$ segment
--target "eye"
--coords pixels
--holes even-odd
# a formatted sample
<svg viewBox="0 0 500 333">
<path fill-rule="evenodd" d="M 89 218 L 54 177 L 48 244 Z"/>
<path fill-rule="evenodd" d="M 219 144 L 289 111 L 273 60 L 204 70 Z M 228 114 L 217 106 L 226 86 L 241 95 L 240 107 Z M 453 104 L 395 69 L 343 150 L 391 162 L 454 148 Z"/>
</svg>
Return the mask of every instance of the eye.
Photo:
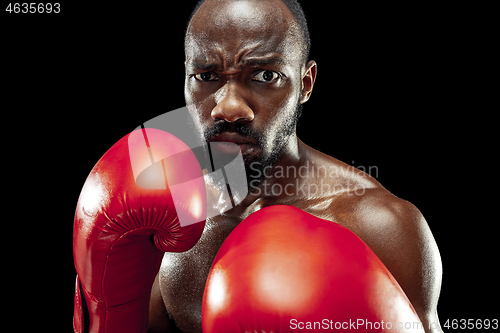
<svg viewBox="0 0 500 333">
<path fill-rule="evenodd" d="M 252 80 L 262 82 L 266 82 L 268 83 L 273 82 L 279 79 L 280 78 L 280 74 L 276 72 L 269 70 L 264 70 L 255 75 Z"/>
<path fill-rule="evenodd" d="M 196 80 L 205 82 L 210 81 L 218 81 L 219 79 L 217 75 L 215 73 L 211 72 L 202 72 L 204 73 L 195 74 L 194 77 Z"/>
</svg>

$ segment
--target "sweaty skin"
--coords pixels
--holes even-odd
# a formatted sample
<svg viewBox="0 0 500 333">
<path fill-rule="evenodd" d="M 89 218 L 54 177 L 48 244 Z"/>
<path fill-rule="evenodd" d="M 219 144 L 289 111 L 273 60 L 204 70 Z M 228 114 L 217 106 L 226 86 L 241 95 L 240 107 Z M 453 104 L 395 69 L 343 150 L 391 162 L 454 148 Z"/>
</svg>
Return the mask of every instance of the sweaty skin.
<svg viewBox="0 0 500 333">
<path fill-rule="evenodd" d="M 198 129 L 206 130 L 218 122 L 227 122 L 230 126 L 243 125 L 258 133 L 261 146 L 251 143 L 241 146 L 246 164 L 280 152 L 272 168 L 266 168 L 263 181 L 254 183 L 248 196 L 236 207 L 220 216 L 208 219 L 201 240 L 190 250 L 183 253 L 166 253 L 151 293 L 149 332 L 201 332 L 201 310 L 204 287 L 212 262 L 225 239 L 240 222 L 252 213 L 266 206 L 281 204 L 292 205 L 318 217 L 332 221 L 348 228 L 360 237 L 377 255 L 397 280 L 417 312 L 427 332 L 441 332 L 437 325 L 438 320 L 436 309 L 441 283 L 441 261 L 438 249 L 427 223 L 417 208 L 410 203 L 393 195 L 369 175 L 310 147 L 297 138 L 294 126 L 290 121 L 296 113 L 298 103 L 303 104 L 309 99 L 315 82 L 317 66 L 314 61 L 303 62 L 298 26 L 288 8 L 280 1 L 223 1 L 207 0 L 194 16 L 188 28 L 186 44 L 186 59 L 185 98 L 196 116 Z M 225 138 L 241 139 L 236 134 Z"/>
</svg>

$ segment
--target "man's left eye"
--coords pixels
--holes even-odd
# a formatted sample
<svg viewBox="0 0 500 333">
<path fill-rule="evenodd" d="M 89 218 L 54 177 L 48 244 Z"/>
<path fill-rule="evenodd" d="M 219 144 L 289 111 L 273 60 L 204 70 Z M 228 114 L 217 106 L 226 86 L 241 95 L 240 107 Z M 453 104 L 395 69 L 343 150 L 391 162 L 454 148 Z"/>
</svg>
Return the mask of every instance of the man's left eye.
<svg viewBox="0 0 500 333">
<path fill-rule="evenodd" d="M 252 80 L 262 82 L 266 82 L 268 83 L 273 82 L 280 78 L 280 74 L 276 72 L 269 70 L 264 70 L 255 75 Z"/>
</svg>

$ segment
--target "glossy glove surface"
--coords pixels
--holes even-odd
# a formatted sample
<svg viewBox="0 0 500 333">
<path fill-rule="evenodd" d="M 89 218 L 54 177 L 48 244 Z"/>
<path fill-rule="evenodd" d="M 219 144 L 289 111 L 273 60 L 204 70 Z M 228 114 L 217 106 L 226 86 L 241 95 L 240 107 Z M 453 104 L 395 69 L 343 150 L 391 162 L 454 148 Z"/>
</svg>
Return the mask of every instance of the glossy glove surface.
<svg viewBox="0 0 500 333">
<path fill-rule="evenodd" d="M 81 332 L 84 326 L 88 326 L 91 332 L 141 332 L 146 331 L 151 287 L 165 251 L 180 252 L 188 250 L 196 244 L 203 231 L 206 208 L 205 193 L 202 171 L 196 158 L 184 143 L 171 134 L 155 129 L 146 129 L 133 132 L 120 140 L 98 161 L 85 182 L 77 206 L 74 223 L 73 244 L 75 266 L 78 274 L 77 286 L 81 286 L 81 295 L 76 288 L 74 325 L 77 332 Z M 175 202 L 170 188 L 173 183 L 177 184 Z M 181 227 L 178 216 L 183 216 L 188 225 Z"/>
<path fill-rule="evenodd" d="M 221 332 L 273 332 L 314 331 L 313 323 L 317 321 L 316 330 L 343 328 L 353 322 L 361 324 L 357 329 L 372 331 L 404 332 L 404 327 L 399 331 L 397 323 L 420 322 L 412 306 L 395 279 L 369 247 L 351 231 L 335 223 L 317 218 L 297 208 L 289 206 L 271 206 L 262 209 L 251 215 L 235 228 L 221 247 L 215 259 L 205 287 L 202 314 L 202 324 L 204 333 Z"/>
</svg>

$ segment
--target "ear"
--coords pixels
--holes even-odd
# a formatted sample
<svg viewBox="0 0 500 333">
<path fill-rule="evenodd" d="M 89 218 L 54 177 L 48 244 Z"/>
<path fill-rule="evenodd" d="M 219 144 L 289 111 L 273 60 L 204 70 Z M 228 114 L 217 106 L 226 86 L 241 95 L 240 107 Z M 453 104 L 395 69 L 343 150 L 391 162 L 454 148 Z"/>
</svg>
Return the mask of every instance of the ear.
<svg viewBox="0 0 500 333">
<path fill-rule="evenodd" d="M 307 102 L 311 95 L 316 77 L 317 71 L 317 65 L 315 61 L 311 60 L 306 64 L 305 71 L 302 78 L 302 95 L 300 101 L 301 104 Z"/>
</svg>

